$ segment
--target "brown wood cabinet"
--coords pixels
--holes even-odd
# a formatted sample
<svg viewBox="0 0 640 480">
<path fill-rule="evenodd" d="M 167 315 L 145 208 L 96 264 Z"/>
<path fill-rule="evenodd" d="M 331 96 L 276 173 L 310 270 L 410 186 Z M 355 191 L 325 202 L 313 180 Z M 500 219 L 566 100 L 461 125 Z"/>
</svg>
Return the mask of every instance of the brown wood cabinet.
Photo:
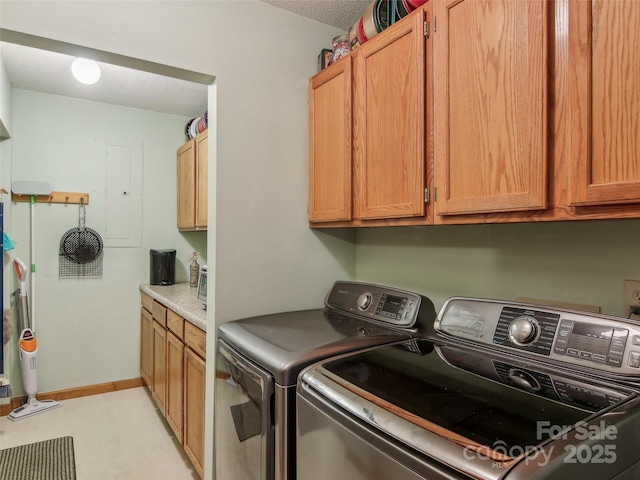
<svg viewBox="0 0 640 480">
<path fill-rule="evenodd" d="M 346 57 L 311 79 L 311 83 L 332 77 L 342 62 L 352 62 L 353 119 L 352 152 L 352 217 L 348 220 L 309 218 L 311 227 L 372 226 L 549 221 L 588 219 L 640 218 L 640 77 L 640 57 L 633 46 L 640 42 L 640 1 L 564 0 L 558 2 L 494 0 L 430 0 L 425 6 L 379 34 Z M 422 20 L 428 31 L 424 53 L 421 61 L 408 37 L 396 38 L 400 29 L 416 29 Z M 310 189 L 329 192 L 332 175 L 310 177 Z M 411 69 L 422 64 L 424 94 L 411 86 L 420 73 Z M 313 146 L 327 142 L 321 128 L 310 130 Z M 417 200 L 420 182 L 434 194 L 425 195 L 422 214 Z M 389 95 L 394 75 L 402 80 Z M 415 103 L 424 110 L 422 124 Z M 336 202 L 338 192 L 325 193 Z M 332 105 L 329 92 L 322 102 Z M 343 184 L 344 173 L 336 184 Z"/>
<path fill-rule="evenodd" d="M 177 227 L 181 230 L 207 230 L 208 200 L 208 129 L 197 136 L 178 149 L 177 154 Z"/>
<path fill-rule="evenodd" d="M 430 53 L 425 41 L 428 32 L 427 17 L 431 8 L 427 5 L 370 40 L 351 54 L 309 80 L 310 113 L 309 220 L 311 225 L 324 226 L 359 225 L 365 224 L 380 225 L 389 220 L 400 222 L 407 218 L 410 222 L 427 222 L 428 185 L 431 180 L 430 157 L 427 153 L 427 137 L 431 79 L 425 74 Z"/>
<path fill-rule="evenodd" d="M 185 351 L 185 365 L 184 384 L 185 388 L 184 407 L 184 449 L 202 479 L 204 464 L 204 440 L 206 367 L 205 360 L 188 347 Z"/>
<path fill-rule="evenodd" d="M 309 80 L 309 222 L 343 221 L 352 219 L 352 62 L 350 56 L 330 67 Z"/>
<path fill-rule="evenodd" d="M 164 417 L 166 414 L 166 351 L 167 346 L 166 343 L 167 339 L 166 332 L 166 328 L 154 319 L 153 324 L 153 368 L 152 395 L 159 409 Z"/>
<path fill-rule="evenodd" d="M 569 90 L 572 101 L 572 120 L 575 124 L 571 134 L 572 156 L 574 163 L 571 173 L 570 205 L 579 206 L 636 203 L 640 202 L 640 105 L 640 55 L 637 50 L 640 45 L 640 3 L 635 0 L 618 1 L 594 0 L 568 2 L 569 64 Z"/>
<path fill-rule="evenodd" d="M 355 68 L 354 94 L 355 98 L 354 117 L 354 167 L 356 191 L 355 218 L 366 220 L 423 216 L 425 209 L 425 29 L 422 12 L 421 11 L 388 29 L 385 35 L 376 36 L 358 49 L 354 54 Z"/>
<path fill-rule="evenodd" d="M 144 293 L 141 293 L 142 304 L 141 313 L 141 373 L 150 390 L 156 404 L 187 454 L 201 478 L 203 475 L 204 453 L 205 389 L 206 375 L 206 333 L 173 311 Z"/>
<path fill-rule="evenodd" d="M 170 331 L 167 331 L 167 368 L 166 375 L 167 381 L 166 410 L 166 419 L 174 433 L 178 441 L 182 444 L 183 440 L 184 379 L 184 345 L 183 341 Z"/>
<path fill-rule="evenodd" d="M 515 2 L 510 0 L 492 1 L 489 9 L 485 3 L 472 0 L 436 1 L 437 30 L 434 34 L 434 95 L 436 99 L 434 116 L 436 123 L 434 149 L 437 192 L 436 215 L 447 215 L 545 209 L 547 205 L 547 179 L 548 157 L 547 132 L 548 74 L 549 2 L 541 1 Z"/>
<path fill-rule="evenodd" d="M 153 367 L 153 323 L 152 310 L 153 300 L 147 295 L 142 292 L 141 297 L 142 303 L 140 321 L 140 368 L 141 376 L 148 387 L 152 389 Z"/>
</svg>

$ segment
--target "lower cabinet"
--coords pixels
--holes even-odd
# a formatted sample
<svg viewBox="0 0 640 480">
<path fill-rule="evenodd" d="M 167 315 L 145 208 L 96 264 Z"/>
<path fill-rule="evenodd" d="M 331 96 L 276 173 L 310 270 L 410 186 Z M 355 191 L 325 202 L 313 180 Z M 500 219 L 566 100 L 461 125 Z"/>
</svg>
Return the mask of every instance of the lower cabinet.
<svg viewBox="0 0 640 480">
<path fill-rule="evenodd" d="M 166 329 L 161 324 L 154 320 L 153 323 L 153 356 L 154 358 L 153 365 L 152 395 L 159 409 L 163 415 L 166 415 L 165 403 L 166 399 L 166 336 L 167 338 Z"/>
<path fill-rule="evenodd" d="M 142 378 L 150 389 L 153 399 L 202 479 L 204 468 L 204 440 L 206 361 L 206 333 L 170 309 L 153 299 L 142 293 L 141 324 L 140 328 L 141 340 L 140 369 Z"/>
<path fill-rule="evenodd" d="M 148 387 L 151 388 L 151 383 L 153 375 L 153 320 L 151 312 L 142 306 L 141 311 L 141 329 L 140 368 L 141 376 Z"/>
<path fill-rule="evenodd" d="M 190 349 L 185 350 L 185 374 L 184 378 L 185 382 L 185 406 L 184 411 L 185 415 L 184 430 L 184 449 L 202 478 L 203 474 L 204 456 L 205 388 L 205 373 L 206 369 L 205 361 Z"/>
<path fill-rule="evenodd" d="M 183 444 L 183 415 L 184 403 L 183 399 L 184 393 L 184 363 L 185 347 L 183 341 L 170 331 L 167 331 L 167 348 L 166 352 L 167 362 L 167 386 L 166 419 L 179 442 Z"/>
</svg>

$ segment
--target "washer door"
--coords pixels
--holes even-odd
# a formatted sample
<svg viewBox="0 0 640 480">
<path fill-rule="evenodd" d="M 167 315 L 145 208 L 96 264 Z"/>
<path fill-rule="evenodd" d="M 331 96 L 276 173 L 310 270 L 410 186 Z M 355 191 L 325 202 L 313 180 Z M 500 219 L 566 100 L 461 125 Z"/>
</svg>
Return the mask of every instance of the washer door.
<svg viewBox="0 0 640 480">
<path fill-rule="evenodd" d="M 215 426 L 216 466 L 217 478 L 221 479 L 272 480 L 273 474 L 274 439 L 271 415 L 271 405 L 273 393 L 273 379 L 271 375 L 246 359 L 223 341 L 219 339 L 215 386 Z"/>
<path fill-rule="evenodd" d="M 548 366 L 458 345 L 436 345 L 419 339 L 411 344 L 394 344 L 338 357 L 313 366 L 302 374 L 298 387 L 298 421 L 303 421 L 300 397 L 312 401 L 317 398 L 350 416 L 380 437 L 398 442 L 426 464 L 424 471 L 420 465 L 411 468 L 428 478 L 432 475 L 427 466 L 436 463 L 474 478 L 499 480 L 509 470 L 538 456 L 531 464 L 543 468 L 553 467 L 548 455 L 565 455 L 571 461 L 570 452 L 562 447 L 563 436 L 584 442 L 594 440 L 583 434 L 587 424 L 602 445 L 603 452 L 608 454 L 603 467 L 621 468 L 622 462 L 613 462 L 622 452 L 604 450 L 609 441 L 604 428 L 597 423 L 603 414 L 618 406 L 620 412 L 627 412 L 625 404 L 637 396 L 634 392 L 602 383 L 558 373 Z M 298 451 L 304 453 L 308 442 L 324 431 L 308 423 L 298 425 Z M 360 454 L 343 456 L 352 465 L 358 465 Z M 375 463 L 366 462 L 362 466 L 370 469 Z M 309 464 L 299 458 L 298 466 Z M 330 468 L 335 464 L 325 459 Z M 621 435 L 623 427 L 616 425 Z M 600 475 L 596 478 L 613 478 Z"/>
<path fill-rule="evenodd" d="M 363 424 L 305 386 L 300 385 L 297 397 L 297 480 L 325 480 L 329 479 L 362 480 L 382 479 L 405 480 L 438 480 L 469 479 L 436 462 L 429 462 L 419 458 L 408 449 Z"/>
</svg>

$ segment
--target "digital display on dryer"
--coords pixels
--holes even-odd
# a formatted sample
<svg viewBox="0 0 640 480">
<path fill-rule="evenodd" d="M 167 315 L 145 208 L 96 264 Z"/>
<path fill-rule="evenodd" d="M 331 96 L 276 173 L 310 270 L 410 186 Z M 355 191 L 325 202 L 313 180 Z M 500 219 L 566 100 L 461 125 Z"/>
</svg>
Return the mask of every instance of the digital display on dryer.
<svg viewBox="0 0 640 480">
<path fill-rule="evenodd" d="M 406 300 L 405 298 L 391 295 L 387 295 L 382 310 L 389 313 L 398 314 L 402 311 L 405 304 Z"/>
<path fill-rule="evenodd" d="M 383 294 L 378 303 L 375 313 L 385 319 L 394 320 L 400 320 L 405 312 L 405 308 L 407 307 L 407 298 L 405 297 Z"/>
</svg>

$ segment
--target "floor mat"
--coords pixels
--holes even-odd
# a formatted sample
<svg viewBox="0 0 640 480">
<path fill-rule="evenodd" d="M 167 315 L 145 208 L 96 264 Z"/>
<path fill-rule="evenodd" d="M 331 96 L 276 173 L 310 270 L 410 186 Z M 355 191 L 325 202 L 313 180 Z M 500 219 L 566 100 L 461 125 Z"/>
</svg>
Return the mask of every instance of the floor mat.
<svg viewBox="0 0 640 480">
<path fill-rule="evenodd" d="M 0 479 L 5 480 L 75 480 L 76 476 L 73 437 L 67 436 L 58 438 L 0 450 Z"/>
</svg>

